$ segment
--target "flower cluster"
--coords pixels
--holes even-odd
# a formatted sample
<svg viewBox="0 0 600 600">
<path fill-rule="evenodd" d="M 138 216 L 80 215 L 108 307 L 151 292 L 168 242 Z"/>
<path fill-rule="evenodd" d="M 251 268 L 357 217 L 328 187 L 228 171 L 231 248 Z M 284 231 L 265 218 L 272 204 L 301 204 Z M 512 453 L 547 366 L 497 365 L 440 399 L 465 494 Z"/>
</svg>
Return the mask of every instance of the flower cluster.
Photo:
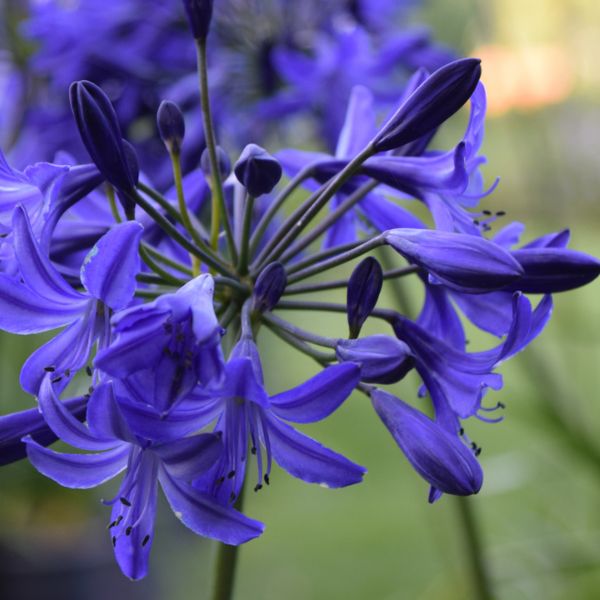
<svg viewBox="0 0 600 600">
<path fill-rule="evenodd" d="M 330 416 L 356 390 L 365 396 L 416 472 L 429 484 L 430 503 L 444 494 L 477 494 L 483 479 L 478 447 L 466 435 L 469 418 L 495 422 L 502 405 L 485 405 L 486 394 L 503 386 L 497 366 L 524 348 L 541 333 L 552 312 L 552 294 L 588 284 L 600 274 L 600 261 L 568 247 L 569 230 L 548 234 L 520 246 L 521 223 L 511 223 L 491 235 L 492 224 L 503 215 L 479 208 L 479 202 L 493 190 L 484 188 L 480 172 L 485 106 L 480 60 L 465 58 L 418 69 L 397 92 L 396 105 L 380 126 L 377 82 L 387 73 L 380 65 L 406 55 L 407 38 L 394 39 L 384 20 L 367 20 L 376 13 L 361 7 L 365 28 L 387 39 L 372 75 L 351 88 L 343 121 L 338 125 L 339 104 L 320 76 L 338 60 L 365 59 L 356 25 L 334 35 L 345 37 L 339 57 L 324 40 L 311 58 L 291 48 L 273 50 L 281 68 L 297 85 L 270 98 L 296 106 L 327 102 L 322 122 L 338 139 L 332 154 L 286 149 L 273 154 L 253 143 L 247 144 L 232 167 L 227 153 L 218 146 L 208 91 L 207 44 L 214 6 L 210 0 L 183 0 L 198 56 L 202 105 L 194 119 L 201 122 L 207 150 L 186 175 L 181 163 L 191 120 L 170 97 L 157 107 L 157 128 L 173 184 L 163 195 L 152 184 L 153 164 L 128 141 L 120 119 L 139 116 L 137 102 L 115 107 L 102 87 L 85 79 L 72 82 L 68 93 L 77 133 L 92 162 L 78 164 L 68 155 L 16 171 L 0 153 L 0 329 L 21 335 L 62 329 L 28 358 L 21 371 L 21 386 L 38 399 L 36 408 L 0 417 L 0 461 L 4 464 L 26 457 L 39 472 L 70 488 L 91 488 L 123 474 L 111 505 L 109 533 L 121 571 L 134 580 L 146 575 L 159 486 L 177 518 L 196 533 L 236 546 L 261 535 L 264 526 L 240 512 L 245 483 L 257 491 L 270 483 L 273 461 L 297 479 L 334 488 L 361 483 L 366 469 L 300 432 L 294 425 L 317 422 Z M 265 386 L 258 338 L 264 326 L 320 365 L 313 378 L 276 395 Z M 142 20 L 135 28 L 117 26 L 140 17 L 136 0 L 127 0 L 114 11 L 99 11 L 93 30 L 136 40 L 127 67 L 137 79 L 148 65 L 146 51 L 164 50 L 165 61 L 151 64 L 171 69 L 172 46 L 143 43 L 151 26 L 160 40 L 170 26 Z M 377 305 L 384 282 L 410 276 L 424 291 L 424 302 L 417 319 Z M 289 309 L 347 314 L 348 330 L 328 337 L 282 318 Z M 438 128 L 467 102 L 471 113 L 462 138 L 447 152 L 429 147 Z M 423 382 L 417 408 L 394 396 L 388 388 L 414 370 Z M 502 340 L 488 350 L 468 353 L 462 318 Z M 346 288 L 347 304 L 311 300 L 311 293 Z M 432 217 L 429 225 L 399 203 L 402 198 L 421 203 Z M 360 335 L 367 319 L 382 320 L 388 334 Z M 56 55 L 72 50 L 79 61 L 88 57 L 80 48 L 59 45 L 60 36 L 51 36 Z M 384 271 L 377 258 L 385 246 L 395 253 L 397 265 Z M 78 452 L 60 453 L 48 447 L 59 438 Z M 77 78 L 79 62 L 56 75 Z M 122 94 L 139 99 L 138 80 Z M 41 35 L 45 21 L 33 19 L 29 28 Z M 157 14 L 174 18 L 169 7 L 157 2 Z M 188 36 L 179 35 L 174 47 L 193 45 Z M 231 1 L 229 10 L 243 14 L 243 3 Z M 346 265 L 362 257 L 349 276 Z M 96 48 L 93 35 L 81 38 Z M 528 295 L 541 296 L 534 308 Z M 305 280 L 325 273 L 316 283 Z M 389 11 L 395 2 L 380 2 Z M 326 278 L 335 269 L 339 279 Z"/>
</svg>

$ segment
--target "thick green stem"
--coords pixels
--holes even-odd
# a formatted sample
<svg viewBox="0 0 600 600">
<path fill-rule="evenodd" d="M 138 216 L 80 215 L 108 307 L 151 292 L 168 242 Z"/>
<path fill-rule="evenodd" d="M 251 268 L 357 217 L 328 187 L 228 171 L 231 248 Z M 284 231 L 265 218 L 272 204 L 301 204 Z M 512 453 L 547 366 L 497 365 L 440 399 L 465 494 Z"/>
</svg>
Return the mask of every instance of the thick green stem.
<svg viewBox="0 0 600 600">
<path fill-rule="evenodd" d="M 197 59 L 203 122 L 206 146 L 208 151 L 211 170 L 212 211 L 211 216 L 211 236 L 210 240 L 212 249 L 216 251 L 218 247 L 218 242 L 221 220 L 223 223 L 231 259 L 234 264 L 238 262 L 233 233 L 226 208 L 219 164 L 209 96 L 207 57 L 206 50 L 206 39 L 196 39 Z"/>
<path fill-rule="evenodd" d="M 489 575 L 483 550 L 483 546 L 477 522 L 476 515 L 473 509 L 473 499 L 468 497 L 456 497 L 455 502 L 460 519 L 460 525 L 469 562 L 475 600 L 493 600 L 493 594 Z"/>
</svg>

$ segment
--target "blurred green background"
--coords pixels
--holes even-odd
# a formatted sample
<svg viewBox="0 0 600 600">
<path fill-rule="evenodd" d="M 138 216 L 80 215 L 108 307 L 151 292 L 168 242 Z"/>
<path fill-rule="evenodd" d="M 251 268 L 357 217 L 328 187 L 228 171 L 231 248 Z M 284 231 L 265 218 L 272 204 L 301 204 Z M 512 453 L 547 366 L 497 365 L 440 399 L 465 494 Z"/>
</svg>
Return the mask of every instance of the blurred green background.
<svg viewBox="0 0 600 600">
<path fill-rule="evenodd" d="M 505 422 L 495 425 L 469 424 L 469 435 L 483 447 L 481 458 L 486 478 L 482 492 L 470 502 L 482 534 L 483 552 L 497 599 L 595 600 L 600 597 L 600 411 L 600 287 L 597 283 L 555 299 L 555 316 L 537 343 L 502 369 L 506 387 L 492 399 L 506 403 Z M 247 499 L 247 514 L 267 522 L 266 534 L 241 549 L 236 597 L 249 600 L 362 599 L 461 600 L 474 597 L 464 530 L 456 500 L 447 496 L 431 507 L 427 502 L 427 485 L 415 475 L 363 396 L 355 395 L 328 422 L 307 427 L 306 432 L 370 469 L 363 484 L 350 489 L 328 490 L 303 484 L 275 468 L 272 485 Z M 483 208 L 508 211 L 507 219 L 528 223 L 527 239 L 544 232 L 572 228 L 572 247 L 600 256 L 600 4 L 591 0 L 456 0 L 452 3 L 426 2 L 419 20 L 431 25 L 439 39 L 471 56 L 481 56 L 491 111 L 484 148 L 490 163 L 483 169 L 489 182 L 499 174 L 502 183 Z M 208 596 L 214 545 L 191 534 L 162 506 L 148 581 L 132 584 L 119 575 L 104 528 L 109 515 L 98 499 L 111 496 L 112 489 L 65 493 L 24 463 L 3 468 L 0 501 L 0 580 L 17 582 L 23 598 L 35 588 L 39 598 L 137 598 L 202 599 Z M 276 392 L 298 383 L 315 369 L 308 359 L 283 346 L 266 331 L 261 341 L 270 391 Z M 33 346 L 31 339 L 0 337 L 0 412 L 33 404 L 19 389 L 16 373 Z M 313 324 L 323 331 L 342 331 L 343 319 L 329 316 Z M 414 402 L 418 381 L 411 377 L 398 387 L 399 396 Z M 440 142 L 455 140 L 462 125 L 458 117 Z M 390 287 L 381 303 L 393 305 L 395 291 Z M 408 305 L 418 305 L 406 290 Z"/>
</svg>

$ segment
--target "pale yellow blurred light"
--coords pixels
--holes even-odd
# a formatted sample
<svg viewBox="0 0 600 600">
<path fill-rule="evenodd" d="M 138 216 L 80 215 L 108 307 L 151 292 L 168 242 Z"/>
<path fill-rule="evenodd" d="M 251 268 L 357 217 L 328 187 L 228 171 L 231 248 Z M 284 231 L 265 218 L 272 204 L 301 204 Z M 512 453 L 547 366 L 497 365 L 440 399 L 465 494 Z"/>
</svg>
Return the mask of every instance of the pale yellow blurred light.
<svg viewBox="0 0 600 600">
<path fill-rule="evenodd" d="M 482 59 L 483 72 L 482 80 L 486 88 L 488 103 L 488 115 L 497 116 L 512 110 L 533 110 L 551 104 L 558 103 L 566 99 L 573 92 L 575 77 L 572 65 L 564 47 L 557 45 L 522 46 L 517 48 L 500 45 L 484 45 L 473 50 L 472 55 Z"/>
</svg>

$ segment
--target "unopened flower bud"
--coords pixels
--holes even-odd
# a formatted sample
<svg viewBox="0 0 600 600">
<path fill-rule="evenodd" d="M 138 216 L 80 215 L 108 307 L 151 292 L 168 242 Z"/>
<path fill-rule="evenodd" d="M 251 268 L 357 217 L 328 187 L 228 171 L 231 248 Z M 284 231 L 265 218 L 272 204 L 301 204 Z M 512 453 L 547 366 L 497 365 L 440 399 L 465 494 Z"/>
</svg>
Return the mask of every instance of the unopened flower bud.
<svg viewBox="0 0 600 600">
<path fill-rule="evenodd" d="M 361 380 L 368 383 L 390 384 L 401 380 L 414 366 L 414 360 L 410 349 L 407 344 L 393 337 L 384 335 L 374 335 L 355 340 L 340 340 L 336 347 L 336 356 L 340 362 L 352 362 L 358 365 L 361 371 Z"/>
<path fill-rule="evenodd" d="M 124 146 L 121 132 L 115 111 L 109 99 L 100 87 L 89 81 L 79 81 L 73 83 L 69 90 L 71 107 L 82 140 L 89 154 L 98 169 L 107 180 L 119 190 L 130 191 L 135 187 L 136 181 L 131 168 L 129 152 Z"/>
<path fill-rule="evenodd" d="M 217 160 L 219 167 L 219 172 L 222 180 L 225 180 L 229 175 L 231 171 L 231 162 L 225 151 L 219 146 L 216 147 Z M 205 176 L 210 180 L 212 171 L 210 159 L 210 154 L 208 148 L 205 148 L 201 156 L 200 166 Z"/>
<path fill-rule="evenodd" d="M 466 58 L 448 63 L 436 71 L 421 84 L 415 90 L 401 105 L 395 113 L 381 129 L 373 141 L 375 149 L 379 152 L 394 149 L 418 138 L 437 127 L 460 109 L 473 93 L 481 75 L 480 59 Z"/>
<path fill-rule="evenodd" d="M 175 102 L 166 101 L 162 101 L 157 112 L 157 125 L 160 136 L 168 151 L 173 154 L 180 154 L 181 148 L 185 133 L 185 124 L 183 115 L 179 107 Z"/>
<path fill-rule="evenodd" d="M 256 281 L 254 288 L 252 306 L 253 312 L 258 312 L 262 313 L 273 309 L 281 297 L 285 289 L 287 283 L 287 279 L 284 266 L 281 263 L 275 262 L 266 266 L 261 272 Z"/>
<path fill-rule="evenodd" d="M 238 180 L 246 189 L 251 196 L 256 197 L 269 193 L 277 184 L 281 178 L 282 174 L 282 168 L 278 160 L 261 147 L 254 144 L 248 144 L 244 149 L 234 167 L 234 173 Z"/>
<path fill-rule="evenodd" d="M 207 37 L 212 16 L 213 6 L 213 0 L 183 0 L 184 6 L 192 33 L 195 39 L 203 40 Z"/>
<path fill-rule="evenodd" d="M 383 279 L 383 273 L 380 265 L 377 260 L 372 257 L 366 257 L 354 270 L 349 281 L 347 291 L 347 315 L 350 334 L 349 338 L 357 338 L 364 323 L 376 305 L 382 287 Z"/>
<path fill-rule="evenodd" d="M 410 463 L 420 476 L 440 492 L 463 496 L 478 493 L 483 481 L 483 472 L 471 449 L 464 444 L 457 435 L 453 435 L 427 416 L 394 396 L 381 390 L 374 390 L 371 395 L 372 403 L 377 413 Z"/>
</svg>

